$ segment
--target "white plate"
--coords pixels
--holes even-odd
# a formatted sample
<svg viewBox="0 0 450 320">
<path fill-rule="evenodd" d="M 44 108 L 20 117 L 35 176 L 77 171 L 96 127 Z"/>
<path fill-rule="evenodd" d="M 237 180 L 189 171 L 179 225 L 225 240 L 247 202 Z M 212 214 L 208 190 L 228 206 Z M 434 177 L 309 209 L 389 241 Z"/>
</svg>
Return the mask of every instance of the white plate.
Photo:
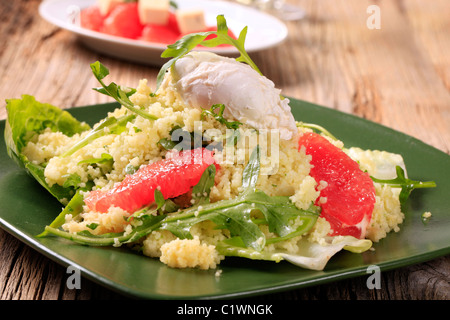
<svg viewBox="0 0 450 320">
<path fill-rule="evenodd" d="M 79 11 L 96 3 L 96 0 L 48 0 L 42 2 L 39 8 L 39 13 L 44 19 L 53 24 L 76 34 L 81 42 L 92 50 L 114 57 L 152 65 L 160 65 L 165 62 L 160 56 L 167 46 L 160 44 L 112 36 L 79 27 L 78 19 Z M 204 9 L 207 26 L 216 26 L 216 15 L 223 14 L 226 18 L 228 27 L 237 36 L 244 27 L 248 27 L 246 42 L 246 49 L 248 53 L 264 50 L 276 46 L 287 38 L 287 28 L 285 24 L 273 16 L 257 10 L 230 2 L 210 0 L 176 0 L 180 9 L 195 8 Z M 218 54 L 229 56 L 235 56 L 239 52 L 233 47 L 225 47 L 208 49 Z"/>
</svg>

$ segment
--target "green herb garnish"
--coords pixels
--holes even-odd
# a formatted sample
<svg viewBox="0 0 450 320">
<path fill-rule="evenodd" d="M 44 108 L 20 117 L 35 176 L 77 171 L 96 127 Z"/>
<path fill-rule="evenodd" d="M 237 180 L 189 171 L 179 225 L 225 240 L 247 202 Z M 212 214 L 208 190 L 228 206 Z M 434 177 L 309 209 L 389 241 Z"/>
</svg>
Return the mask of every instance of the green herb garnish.
<svg viewBox="0 0 450 320">
<path fill-rule="evenodd" d="M 100 158 L 94 158 L 82 160 L 83 161 L 78 162 L 78 165 L 85 164 L 93 165 L 94 164 L 101 164 L 112 165 L 114 161 L 113 157 L 109 154 L 105 153 L 102 153 Z"/>
<path fill-rule="evenodd" d="M 72 173 L 72 174 L 63 175 L 62 178 L 65 178 L 63 185 L 64 188 L 68 188 L 72 187 L 76 188 L 80 185 L 81 181 L 81 177 L 77 174 L 76 173 Z"/>
<path fill-rule="evenodd" d="M 173 58 L 165 63 L 160 70 L 157 77 L 157 82 L 156 91 L 159 88 L 164 78 L 166 72 L 177 60 L 181 58 L 199 45 L 207 47 L 215 47 L 222 44 L 226 44 L 234 46 L 239 51 L 240 55 L 236 60 L 241 62 L 245 62 L 259 73 L 262 74 L 257 66 L 249 56 L 245 49 L 245 41 L 247 33 L 247 27 L 244 27 L 240 33 L 238 39 L 235 39 L 228 35 L 228 29 L 224 15 L 218 15 L 216 19 L 217 21 L 217 31 L 202 32 L 189 34 L 184 36 L 173 44 L 169 45 L 165 51 L 161 55 L 162 58 Z M 216 37 L 212 39 L 204 40 L 211 35 L 216 35 Z"/>
<path fill-rule="evenodd" d="M 401 191 L 399 197 L 401 204 L 405 203 L 414 189 L 425 188 L 431 188 L 436 187 L 436 183 L 433 181 L 427 181 L 425 182 L 412 180 L 405 177 L 404 170 L 400 166 L 396 166 L 396 170 L 397 176 L 395 179 L 389 179 L 385 180 L 379 179 L 372 177 L 371 178 L 374 182 L 382 184 L 387 185 L 394 188 L 401 188 Z"/>
<path fill-rule="evenodd" d="M 141 116 L 146 119 L 151 120 L 155 120 L 159 119 L 155 116 L 150 114 L 139 108 L 136 108 L 132 102 L 130 101 L 129 96 L 134 91 L 129 88 L 120 86 L 112 82 L 107 86 L 103 81 L 104 78 L 109 75 L 109 70 L 102 64 L 98 61 L 91 64 L 91 69 L 94 75 L 102 86 L 103 89 L 94 88 L 94 90 L 112 97 L 113 98 L 122 105 L 131 111 Z"/>
<path fill-rule="evenodd" d="M 334 140 L 338 140 L 335 136 L 328 131 L 328 130 L 321 126 L 316 124 L 300 122 L 297 122 L 297 127 L 299 127 L 308 128 L 323 134 L 329 137 Z"/>
<path fill-rule="evenodd" d="M 234 129 L 234 130 L 238 129 L 241 124 L 242 126 L 242 123 L 238 121 L 229 121 L 224 118 L 223 115 L 225 109 L 225 105 L 223 104 L 214 104 L 209 110 L 205 109 L 202 111 L 201 116 L 202 121 L 206 115 L 212 116 L 215 120 L 224 125 L 229 129 Z M 216 109 L 218 109 L 218 113 L 215 112 Z"/>
<path fill-rule="evenodd" d="M 86 225 L 89 229 L 94 230 L 100 225 L 97 223 L 91 223 Z"/>
<path fill-rule="evenodd" d="M 121 117 L 117 118 L 111 116 L 101 121 L 98 126 L 90 131 L 87 135 L 68 150 L 61 155 L 61 157 L 66 157 L 71 155 L 80 149 L 89 144 L 93 141 L 103 136 L 110 134 L 119 134 L 123 132 L 127 129 L 127 123 L 135 119 L 136 115 L 126 115 Z"/>
</svg>

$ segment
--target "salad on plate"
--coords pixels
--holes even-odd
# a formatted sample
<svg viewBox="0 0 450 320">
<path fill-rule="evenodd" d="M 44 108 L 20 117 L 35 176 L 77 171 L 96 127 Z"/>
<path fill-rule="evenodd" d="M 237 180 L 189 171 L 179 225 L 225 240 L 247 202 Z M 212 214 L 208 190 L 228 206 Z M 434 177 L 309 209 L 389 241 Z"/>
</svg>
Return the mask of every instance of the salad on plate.
<svg viewBox="0 0 450 320">
<path fill-rule="evenodd" d="M 246 27 L 237 37 L 230 36 L 224 16 L 218 15 L 216 30 L 188 34 L 168 47 L 161 56 L 169 59 L 162 67 L 156 79 L 156 88 L 151 88 L 145 78 L 134 89 L 106 81 L 110 71 L 98 61 L 91 64 L 92 72 L 101 85 L 96 91 L 114 98 L 121 105 L 92 127 L 53 105 L 36 101 L 33 96 L 23 95 L 21 99 L 8 99 L 5 133 L 8 154 L 63 205 L 63 209 L 38 237 L 59 237 L 71 240 L 76 245 L 125 247 L 175 268 L 214 269 L 229 256 L 277 262 L 286 261 L 307 269 L 322 270 L 333 255 L 344 249 L 357 254 L 371 249 L 373 243 L 399 230 L 404 218 L 402 207 L 413 189 L 435 187 L 434 181 L 415 181 L 407 177 L 407 169 L 401 155 L 379 150 L 365 150 L 355 147 L 348 147 L 325 128 L 315 124 L 296 121 L 291 112 L 288 99 L 261 72 L 245 51 Z M 207 51 L 194 51 L 198 45 L 206 47 L 229 45 L 236 47 L 240 54 L 237 59 L 223 57 Z"/>
</svg>

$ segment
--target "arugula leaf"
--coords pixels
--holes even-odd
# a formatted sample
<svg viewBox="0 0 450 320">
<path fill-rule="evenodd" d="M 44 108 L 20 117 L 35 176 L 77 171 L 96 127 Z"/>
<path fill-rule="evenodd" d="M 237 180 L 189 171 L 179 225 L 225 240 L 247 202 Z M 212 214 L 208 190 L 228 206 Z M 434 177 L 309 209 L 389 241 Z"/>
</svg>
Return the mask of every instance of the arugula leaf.
<svg viewBox="0 0 450 320">
<path fill-rule="evenodd" d="M 169 3 L 171 8 L 172 7 L 174 10 L 178 9 L 178 4 L 174 1 L 170 0 Z"/>
<path fill-rule="evenodd" d="M 102 153 L 100 158 L 96 158 L 81 160 L 83 161 L 78 162 L 78 165 L 85 164 L 90 164 L 88 165 L 97 164 L 103 164 L 112 165 L 114 161 L 113 157 L 109 154 L 105 153 Z"/>
<path fill-rule="evenodd" d="M 76 189 L 80 185 L 81 181 L 81 177 L 76 173 L 71 174 L 63 175 L 62 178 L 65 178 L 63 185 L 64 188 L 68 188 L 72 187 Z"/>
<path fill-rule="evenodd" d="M 166 150 L 171 150 L 176 148 L 177 144 L 177 143 L 167 138 L 163 138 L 159 140 L 158 143 L 159 144 Z"/>
<path fill-rule="evenodd" d="M 157 91 L 161 84 L 164 78 L 166 72 L 177 60 L 185 55 L 192 50 L 198 45 L 204 41 L 209 35 L 213 34 L 213 30 L 209 32 L 193 33 L 185 36 L 174 43 L 175 44 L 168 45 L 167 49 L 161 54 L 161 58 L 173 58 L 165 63 L 161 68 L 157 76 L 156 91 Z"/>
<path fill-rule="evenodd" d="M 247 26 L 242 29 L 237 40 L 228 35 L 228 29 L 224 15 L 218 15 L 216 19 L 217 21 L 217 29 L 218 29 L 216 33 L 217 37 L 204 41 L 201 45 L 208 47 L 215 47 L 222 44 L 228 44 L 232 45 L 238 49 L 240 56 L 235 60 L 246 63 L 249 65 L 260 74 L 263 75 L 259 69 L 249 56 L 245 49 L 245 41 L 247 33 Z"/>
<path fill-rule="evenodd" d="M 136 93 L 137 90 L 134 88 L 132 88 L 124 86 L 120 86 L 120 89 L 125 93 L 128 98 L 135 93 Z M 97 88 L 92 88 L 93 90 L 108 96 L 110 96 L 109 92 L 103 87 L 99 87 Z"/>
<path fill-rule="evenodd" d="M 299 122 L 297 122 L 296 126 L 298 127 L 309 128 L 324 134 L 334 140 L 338 140 L 337 138 L 326 129 L 323 127 L 319 125 L 311 123 Z"/>
<path fill-rule="evenodd" d="M 86 226 L 92 230 L 94 230 L 100 225 L 97 223 L 91 223 L 87 225 Z"/>
<path fill-rule="evenodd" d="M 135 165 L 134 167 L 131 163 L 129 164 L 125 167 L 125 173 L 128 175 L 133 174 L 138 170 L 139 166 L 135 167 Z"/>
<path fill-rule="evenodd" d="M 135 227 L 130 233 L 114 233 L 98 235 L 95 235 L 86 230 L 78 233 L 71 233 L 64 231 L 52 226 L 46 226 L 43 236 L 51 235 L 55 235 L 81 244 L 95 246 L 116 246 L 123 243 L 130 243 L 134 242 L 156 230 L 160 225 L 160 221 L 165 218 L 165 215 L 159 215 L 155 216 L 151 215 L 147 215 L 142 219 L 143 223 L 139 226 Z"/>
<path fill-rule="evenodd" d="M 431 188 L 436 187 L 436 183 L 433 181 L 427 181 L 425 182 L 412 180 L 405 177 L 404 170 L 400 166 L 396 166 L 396 170 L 397 176 L 395 179 L 390 179 L 384 180 L 375 178 L 371 176 L 371 178 L 374 182 L 382 184 L 387 185 L 394 188 L 401 188 L 401 191 L 399 197 L 401 205 L 405 203 L 414 189 L 423 188 Z"/>
<path fill-rule="evenodd" d="M 87 135 L 68 150 L 61 155 L 61 157 L 65 157 L 70 156 L 77 151 L 90 143 L 95 140 L 99 138 L 108 134 L 119 134 L 123 132 L 127 129 L 126 124 L 134 119 L 135 119 L 136 115 L 127 115 L 117 118 L 113 117 L 109 117 L 101 121 L 98 126 L 90 131 Z"/>
<path fill-rule="evenodd" d="M 245 168 L 244 169 L 243 173 L 242 186 L 244 190 L 244 193 L 250 191 L 255 191 L 260 169 L 260 150 L 258 144 L 253 151 Z"/>
<path fill-rule="evenodd" d="M 84 196 L 79 192 L 81 191 L 77 191 L 70 201 L 57 217 L 53 220 L 49 227 L 55 229 L 61 227 L 65 222 L 65 218 L 67 214 L 71 214 L 73 218 L 74 217 L 78 215 L 83 211 L 84 201 Z M 42 237 L 46 236 L 50 234 L 48 231 L 44 230 L 44 232 L 43 232 L 36 237 Z"/>
<path fill-rule="evenodd" d="M 164 149 L 168 150 L 172 150 L 174 149 L 178 151 L 186 150 L 190 150 L 193 148 L 202 146 L 202 136 L 194 132 L 189 132 L 184 130 L 177 126 L 170 131 L 171 138 L 161 138 L 158 142 Z"/>
<path fill-rule="evenodd" d="M 283 258 L 282 254 L 278 253 L 274 253 L 265 251 L 258 251 L 252 248 L 246 248 L 241 238 L 239 237 L 235 237 L 219 242 L 216 246 L 216 250 L 222 255 L 227 256 L 231 256 L 245 258 L 255 260 L 264 260 L 269 261 L 280 262 Z"/>
<path fill-rule="evenodd" d="M 229 129 L 238 129 L 241 124 L 242 126 L 242 123 L 238 121 L 229 121 L 224 118 L 223 115 L 225 109 L 225 105 L 223 104 L 214 104 L 209 110 L 205 109 L 202 111 L 201 116 L 202 121 L 206 115 L 208 115 L 212 117 L 217 121 L 222 124 L 223 124 Z M 214 112 L 217 109 L 219 109 L 219 113 Z"/>
<path fill-rule="evenodd" d="M 156 215 L 161 209 L 164 205 L 166 201 L 163 196 L 161 191 L 155 188 L 154 192 L 154 196 L 156 207 L 152 206 L 154 207 L 153 209 L 145 208 L 142 209 L 135 212 L 127 218 L 127 221 L 131 221 L 134 219 L 140 219 L 145 216 L 152 215 Z"/>
<path fill-rule="evenodd" d="M 178 126 L 170 131 L 171 138 L 161 138 L 158 142 L 164 149 L 169 150 L 175 150 L 179 151 L 186 150 L 190 150 L 202 147 L 208 146 L 211 148 L 217 145 L 209 146 L 213 143 L 208 144 L 208 143 L 201 133 L 195 132 L 189 132 Z"/>
<path fill-rule="evenodd" d="M 209 196 L 211 189 L 214 185 L 215 181 L 214 181 L 216 169 L 215 165 L 209 165 L 203 173 L 198 183 L 193 187 L 192 191 L 192 195 L 193 205 L 197 205 L 205 203 L 209 203 Z"/>
<path fill-rule="evenodd" d="M 247 33 L 247 27 L 244 27 L 240 33 L 238 39 L 234 39 L 228 35 L 228 29 L 224 15 L 219 15 L 216 17 L 217 25 L 217 31 L 202 32 L 189 34 L 178 40 L 174 44 L 168 45 L 167 49 L 161 54 L 161 58 L 173 58 L 165 63 L 160 70 L 157 76 L 157 80 L 156 91 L 159 88 L 167 71 L 177 60 L 181 58 L 199 45 L 210 47 L 215 47 L 222 44 L 228 44 L 234 46 L 239 51 L 240 55 L 236 60 L 242 62 L 244 62 L 248 64 L 259 73 L 262 74 L 259 69 L 246 52 L 245 47 L 245 41 Z M 214 39 L 205 40 L 209 35 L 216 35 Z"/>
<path fill-rule="evenodd" d="M 244 196 L 245 200 L 250 203 L 252 203 L 252 206 L 262 212 L 266 220 L 269 227 L 269 231 L 275 233 L 281 237 L 291 236 L 299 230 L 291 223 L 295 218 L 299 216 L 300 211 L 301 211 L 303 221 L 305 216 L 308 216 L 310 221 L 302 223 L 302 231 L 304 227 L 312 227 L 316 220 L 319 213 L 318 207 L 311 205 L 308 210 L 300 210 L 290 201 L 289 197 L 281 196 L 269 196 L 261 191 L 255 191 Z"/>
<path fill-rule="evenodd" d="M 231 235 L 235 236 L 239 235 L 243 239 L 245 246 L 251 247 L 258 251 L 262 250 L 265 244 L 265 237 L 263 233 L 256 224 L 252 223 L 250 213 L 254 209 L 251 204 L 232 201 L 226 202 L 222 202 L 217 205 L 211 204 L 188 210 L 181 214 L 171 217 L 166 218 L 160 229 L 171 231 L 175 235 L 180 238 L 185 238 L 192 239 L 190 232 L 190 228 L 197 223 L 204 221 L 209 220 L 215 223 L 219 229 L 229 229 Z"/>
<path fill-rule="evenodd" d="M 157 117 L 146 112 L 138 108 L 136 108 L 129 98 L 130 89 L 127 87 L 122 87 L 112 82 L 107 86 L 103 81 L 104 78 L 109 75 L 109 70 L 102 64 L 98 61 L 91 64 L 91 69 L 94 75 L 102 86 L 104 90 L 97 89 L 93 89 L 99 92 L 103 93 L 113 98 L 122 105 L 131 111 L 141 116 L 146 119 L 151 120 L 157 120 Z"/>
</svg>

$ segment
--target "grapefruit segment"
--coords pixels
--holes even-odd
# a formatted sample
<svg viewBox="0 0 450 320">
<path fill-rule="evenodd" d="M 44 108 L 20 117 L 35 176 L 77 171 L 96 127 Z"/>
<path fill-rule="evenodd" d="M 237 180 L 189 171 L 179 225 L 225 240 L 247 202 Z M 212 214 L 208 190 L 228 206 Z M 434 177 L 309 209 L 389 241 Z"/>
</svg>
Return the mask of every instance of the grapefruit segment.
<svg viewBox="0 0 450 320">
<path fill-rule="evenodd" d="M 105 19 L 101 32 L 115 36 L 123 37 L 133 39 L 137 39 L 141 34 L 144 26 L 140 23 L 138 11 L 138 6 L 137 2 L 133 2 L 129 3 L 123 3 L 116 5 Z"/>
<path fill-rule="evenodd" d="M 105 17 L 103 16 L 102 15 L 98 6 L 92 6 L 82 10 L 80 13 L 80 23 L 83 28 L 89 29 L 95 31 L 100 31 L 103 25 Z"/>
<path fill-rule="evenodd" d="M 306 153 L 312 157 L 311 164 L 313 165 L 310 174 L 316 181 L 320 187 L 320 195 L 316 201 L 316 205 L 320 206 L 322 210 L 321 215 L 330 223 L 332 230 L 331 235 L 349 235 L 359 238 L 364 238 L 367 226 L 370 222 L 375 203 L 375 188 L 373 182 L 368 174 L 360 169 L 358 163 L 352 159 L 343 151 L 331 143 L 321 135 L 314 133 L 305 133 L 299 139 L 299 149 L 304 147 Z"/>
<path fill-rule="evenodd" d="M 205 169 L 210 165 L 215 163 L 212 151 L 204 148 L 200 148 L 173 153 L 172 157 L 164 159 L 142 167 L 132 175 L 128 175 L 123 181 L 115 185 L 112 189 L 107 191 L 99 190 L 91 191 L 84 199 L 85 203 L 90 210 L 105 213 L 112 206 L 121 208 L 127 212 L 132 213 L 154 202 L 154 193 L 155 189 L 159 189 L 165 199 L 173 198 L 188 193 L 199 181 Z"/>
<path fill-rule="evenodd" d="M 147 24 L 143 29 L 140 39 L 146 41 L 166 44 L 169 43 L 173 43 L 177 41 L 180 36 L 180 34 L 167 26 L 163 25 L 159 25 Z"/>
</svg>

